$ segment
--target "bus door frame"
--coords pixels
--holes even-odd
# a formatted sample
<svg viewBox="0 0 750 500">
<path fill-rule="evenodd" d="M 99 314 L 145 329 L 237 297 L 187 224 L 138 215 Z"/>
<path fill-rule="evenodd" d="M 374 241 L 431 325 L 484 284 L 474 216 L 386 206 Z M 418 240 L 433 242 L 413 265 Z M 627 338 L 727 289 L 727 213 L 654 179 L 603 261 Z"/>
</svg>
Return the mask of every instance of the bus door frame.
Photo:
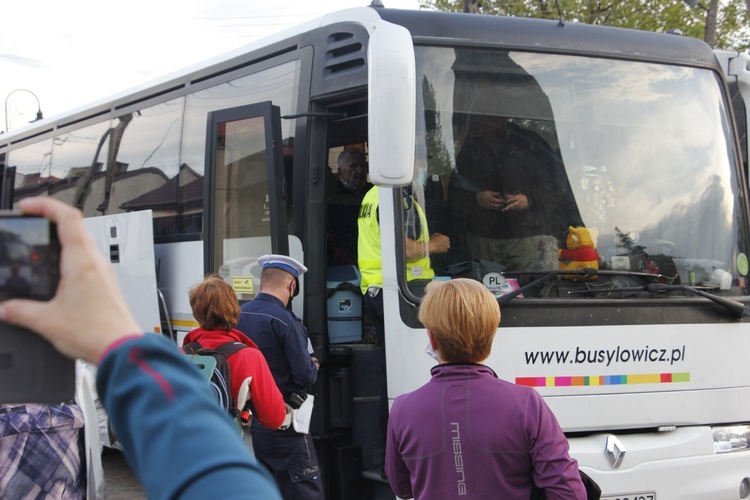
<svg viewBox="0 0 750 500">
<path fill-rule="evenodd" d="M 216 163 L 216 153 L 219 145 L 218 136 L 219 125 L 228 122 L 263 117 L 265 136 L 265 151 L 271 153 L 266 155 L 270 212 L 270 225 L 272 253 L 289 255 L 289 250 L 286 205 L 287 190 L 283 168 L 283 153 L 280 108 L 273 105 L 271 100 L 257 103 L 213 111 L 208 113 L 204 178 L 204 208 L 203 221 L 204 243 L 204 273 L 217 272 L 213 269 L 215 254 L 214 246 L 216 235 L 215 228 L 212 223 L 215 215 Z"/>
</svg>

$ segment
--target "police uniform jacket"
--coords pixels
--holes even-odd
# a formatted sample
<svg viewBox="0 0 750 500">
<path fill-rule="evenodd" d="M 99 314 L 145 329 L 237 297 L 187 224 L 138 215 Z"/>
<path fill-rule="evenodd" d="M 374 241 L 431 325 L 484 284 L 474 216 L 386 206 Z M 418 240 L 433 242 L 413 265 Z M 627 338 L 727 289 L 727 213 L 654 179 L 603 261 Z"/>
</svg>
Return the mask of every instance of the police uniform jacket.
<svg viewBox="0 0 750 500">
<path fill-rule="evenodd" d="M 254 341 L 265 357 L 272 374 L 281 393 L 286 398 L 293 392 L 303 392 L 316 381 L 317 371 L 308 349 L 308 334 L 299 317 L 285 307 L 279 299 L 269 294 L 260 293 L 255 299 L 242 305 L 239 321 L 235 328 L 244 333 Z"/>
<path fill-rule="evenodd" d="M 382 273 L 382 259 L 380 245 L 379 200 L 379 189 L 375 186 L 368 191 L 363 199 L 358 219 L 358 266 L 361 274 L 360 287 L 363 294 L 367 293 L 369 286 L 382 287 L 383 280 Z M 406 223 L 406 237 L 423 244 L 428 247 L 430 238 L 426 215 L 422 209 L 407 192 L 404 199 L 404 216 Z M 431 279 L 435 274 L 431 266 L 429 254 L 406 261 L 406 273 L 407 281 L 418 279 Z"/>
</svg>

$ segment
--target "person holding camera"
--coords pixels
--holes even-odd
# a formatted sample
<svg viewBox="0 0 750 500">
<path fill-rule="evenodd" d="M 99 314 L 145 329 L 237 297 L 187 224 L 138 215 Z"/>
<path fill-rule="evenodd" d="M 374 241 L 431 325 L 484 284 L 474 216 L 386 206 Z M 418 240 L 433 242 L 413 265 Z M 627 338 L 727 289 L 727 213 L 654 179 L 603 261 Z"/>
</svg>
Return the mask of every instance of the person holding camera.
<svg viewBox="0 0 750 500">
<path fill-rule="evenodd" d="M 306 391 L 317 381 L 318 362 L 312 351 L 306 328 L 301 321 L 288 307 L 299 290 L 299 276 L 308 271 L 305 266 L 293 258 L 283 255 L 270 254 L 259 257 L 258 262 L 262 268 L 260 292 L 253 300 L 242 305 L 239 321 L 235 327 L 254 341 L 265 357 L 275 381 L 287 404 L 295 410 L 311 410 L 310 404 L 312 400 Z M 320 499 L 324 497 L 318 461 L 311 437 L 306 433 L 305 424 L 309 427 L 309 412 L 306 421 L 299 425 L 294 425 L 284 430 L 272 430 L 256 421 L 250 426 L 256 457 L 271 470 L 285 499 Z"/>
<path fill-rule="evenodd" d="M 238 436 L 236 427 L 216 402 L 202 375 L 167 337 L 143 333 L 127 305 L 112 267 L 105 259 L 84 226 L 81 211 L 49 197 L 21 199 L 18 207 L 26 214 L 43 216 L 56 224 L 61 245 L 60 280 L 55 296 L 49 301 L 15 299 L 0 303 L 0 320 L 27 328 L 46 338 L 63 355 L 98 365 L 96 378 L 98 393 L 121 443 L 125 457 L 147 492 L 149 498 L 203 499 L 208 498 L 279 499 L 279 493 L 270 475 L 256 460 Z"/>
</svg>

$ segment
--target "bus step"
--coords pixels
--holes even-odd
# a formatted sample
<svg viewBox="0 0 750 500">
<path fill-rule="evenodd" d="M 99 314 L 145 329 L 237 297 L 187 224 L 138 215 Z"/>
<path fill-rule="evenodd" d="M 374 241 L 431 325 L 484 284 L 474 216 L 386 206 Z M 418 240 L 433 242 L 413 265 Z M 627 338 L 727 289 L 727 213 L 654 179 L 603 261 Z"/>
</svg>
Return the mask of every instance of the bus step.
<svg viewBox="0 0 750 500">
<path fill-rule="evenodd" d="M 367 469 L 362 470 L 362 476 L 366 479 L 379 482 L 387 483 L 387 479 L 383 470 L 382 467 L 374 467 Z"/>
</svg>

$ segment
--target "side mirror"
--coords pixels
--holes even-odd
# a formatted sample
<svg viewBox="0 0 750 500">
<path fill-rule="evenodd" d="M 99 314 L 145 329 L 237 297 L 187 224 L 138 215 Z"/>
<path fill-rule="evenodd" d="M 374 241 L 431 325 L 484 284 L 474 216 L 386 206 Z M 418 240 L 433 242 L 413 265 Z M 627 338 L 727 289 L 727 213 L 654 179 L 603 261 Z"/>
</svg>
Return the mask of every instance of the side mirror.
<svg viewBox="0 0 750 500">
<path fill-rule="evenodd" d="M 414 48 L 410 32 L 406 28 L 379 20 L 373 23 L 368 50 L 369 73 L 368 78 L 369 104 L 368 116 L 369 150 L 369 168 L 371 181 L 377 185 L 394 187 L 405 186 L 411 182 L 414 169 L 415 112 L 416 98 Z"/>
</svg>

